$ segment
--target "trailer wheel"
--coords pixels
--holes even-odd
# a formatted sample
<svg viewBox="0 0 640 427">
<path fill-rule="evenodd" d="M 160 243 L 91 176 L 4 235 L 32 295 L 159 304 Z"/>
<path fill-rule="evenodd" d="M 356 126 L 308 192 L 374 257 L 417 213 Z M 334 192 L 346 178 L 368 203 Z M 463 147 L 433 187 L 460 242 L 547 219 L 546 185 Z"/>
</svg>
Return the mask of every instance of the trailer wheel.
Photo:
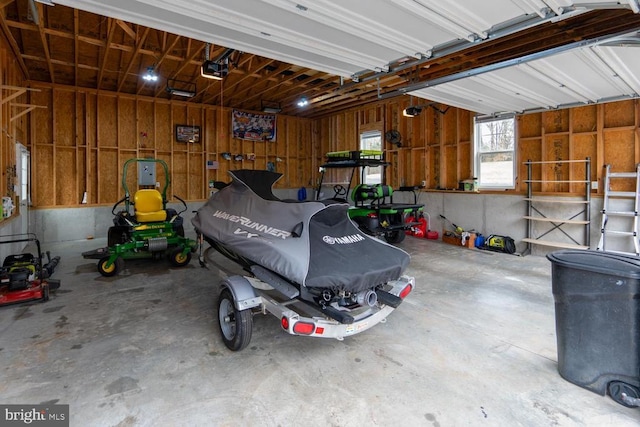
<svg viewBox="0 0 640 427">
<path fill-rule="evenodd" d="M 252 333 L 252 314 L 250 309 L 244 310 L 238 310 L 235 308 L 233 296 L 230 290 L 226 288 L 221 292 L 218 302 L 218 315 L 220 330 L 224 344 L 232 351 L 239 351 L 245 348 L 250 342 Z"/>
<path fill-rule="evenodd" d="M 622 395 L 624 394 L 629 397 L 636 399 L 640 398 L 640 389 L 632 385 L 619 381 L 613 381 L 608 384 L 608 393 L 614 401 L 624 406 L 631 408 L 637 407 L 637 405 L 632 404 L 628 403 L 624 400 Z"/>
<path fill-rule="evenodd" d="M 397 229 L 399 230 L 395 230 L 387 232 L 386 232 L 384 236 L 386 241 L 389 243 L 394 244 L 402 242 L 405 238 L 406 234 L 404 230 L 402 229 Z"/>
<path fill-rule="evenodd" d="M 183 254 L 183 249 L 179 247 L 172 251 L 170 256 L 170 260 L 173 265 L 177 267 L 181 267 L 186 265 L 190 262 L 191 258 L 191 253 Z"/>
<path fill-rule="evenodd" d="M 109 258 L 108 256 L 99 260 L 97 267 L 100 274 L 106 277 L 111 277 L 119 273 L 123 266 L 124 262 L 119 256 L 112 265 L 108 267 L 106 265 Z"/>
</svg>

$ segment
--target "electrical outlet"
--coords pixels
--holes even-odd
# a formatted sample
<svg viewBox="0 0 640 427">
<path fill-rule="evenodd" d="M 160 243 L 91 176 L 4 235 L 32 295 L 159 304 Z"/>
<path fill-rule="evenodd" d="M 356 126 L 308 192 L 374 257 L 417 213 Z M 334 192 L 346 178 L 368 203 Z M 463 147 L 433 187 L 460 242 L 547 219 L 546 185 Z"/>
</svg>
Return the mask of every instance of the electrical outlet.
<svg viewBox="0 0 640 427">
<path fill-rule="evenodd" d="M 421 181 L 421 185 L 422 187 L 426 187 L 426 181 L 422 180 L 424 181 Z"/>
<path fill-rule="evenodd" d="M 598 181 L 592 181 L 591 184 L 591 189 L 593 190 L 597 190 L 598 188 Z"/>
</svg>

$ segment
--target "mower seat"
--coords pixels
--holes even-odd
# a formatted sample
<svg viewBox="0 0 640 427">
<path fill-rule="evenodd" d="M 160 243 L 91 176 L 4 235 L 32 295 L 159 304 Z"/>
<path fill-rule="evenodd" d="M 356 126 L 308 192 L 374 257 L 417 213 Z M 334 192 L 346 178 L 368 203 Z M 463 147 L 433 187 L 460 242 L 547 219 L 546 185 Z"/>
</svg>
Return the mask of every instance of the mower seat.
<svg viewBox="0 0 640 427">
<path fill-rule="evenodd" d="M 353 190 L 352 195 L 353 200 L 356 204 L 360 203 L 371 202 L 379 200 L 392 195 L 393 191 L 391 187 L 386 185 L 379 184 L 371 185 L 364 184 L 360 184 Z"/>
<path fill-rule="evenodd" d="M 134 196 L 134 204 L 136 220 L 141 223 L 156 222 L 162 222 L 167 220 L 167 213 L 164 207 L 162 196 L 158 190 L 152 189 L 141 189 L 136 192 Z"/>
</svg>

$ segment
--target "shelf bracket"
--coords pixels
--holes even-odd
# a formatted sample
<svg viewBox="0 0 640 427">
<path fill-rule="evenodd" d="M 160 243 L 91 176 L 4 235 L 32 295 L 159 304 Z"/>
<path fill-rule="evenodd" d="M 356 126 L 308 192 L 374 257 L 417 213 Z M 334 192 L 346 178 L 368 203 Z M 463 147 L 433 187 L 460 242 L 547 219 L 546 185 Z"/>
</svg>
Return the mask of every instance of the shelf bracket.
<svg viewBox="0 0 640 427">
<path fill-rule="evenodd" d="M 22 87 L 9 85 L 0 85 L 0 89 L 4 89 L 16 91 L 10 95 L 1 99 L 0 106 L 24 94 L 28 91 L 33 91 L 40 92 L 40 89 Z"/>
<path fill-rule="evenodd" d="M 14 121 L 22 116 L 27 114 L 37 108 L 47 108 L 47 106 L 43 106 L 39 105 L 29 104 L 11 103 L 10 106 L 13 107 L 25 108 L 25 109 L 14 115 L 10 118 L 10 121 Z"/>
</svg>

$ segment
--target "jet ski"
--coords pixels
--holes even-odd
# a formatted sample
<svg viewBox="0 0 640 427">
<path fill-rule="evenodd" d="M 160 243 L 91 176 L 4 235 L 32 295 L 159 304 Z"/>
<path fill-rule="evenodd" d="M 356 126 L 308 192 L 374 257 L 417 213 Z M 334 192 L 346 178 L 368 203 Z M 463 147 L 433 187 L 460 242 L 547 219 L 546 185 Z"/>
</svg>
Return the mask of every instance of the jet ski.
<svg viewBox="0 0 640 427">
<path fill-rule="evenodd" d="M 262 311 L 286 317 L 281 323 L 286 331 L 293 334 L 331 337 L 340 339 L 356 331 L 360 332 L 385 318 L 415 286 L 415 279 L 404 274 L 411 258 L 406 252 L 362 232 L 347 214 L 349 204 L 333 201 L 303 201 L 281 200 L 273 194 L 273 186 L 283 176 L 279 173 L 263 170 L 230 170 L 231 182 L 219 188 L 191 219 L 199 238 L 209 243 L 212 248 L 243 267 L 248 275 L 232 277 L 223 281 L 218 307 L 223 339 L 230 349 L 239 350 L 248 344 L 243 324 L 251 321 L 249 313 Z M 298 312 L 282 308 L 297 302 L 311 313 L 306 317 Z M 295 328 L 298 321 L 309 325 Z M 201 264 L 206 264 L 201 254 Z"/>
</svg>

